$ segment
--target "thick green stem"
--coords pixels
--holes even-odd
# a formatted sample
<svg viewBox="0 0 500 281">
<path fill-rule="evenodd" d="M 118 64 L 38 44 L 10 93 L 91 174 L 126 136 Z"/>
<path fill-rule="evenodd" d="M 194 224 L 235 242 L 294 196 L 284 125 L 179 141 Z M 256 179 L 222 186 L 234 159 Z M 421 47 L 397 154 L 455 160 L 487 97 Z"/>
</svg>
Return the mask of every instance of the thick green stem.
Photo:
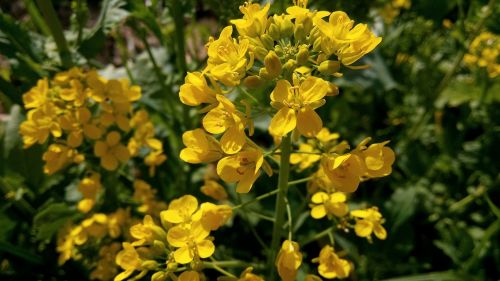
<svg viewBox="0 0 500 281">
<path fill-rule="evenodd" d="M 172 3 L 171 9 L 175 27 L 175 35 L 177 58 L 177 64 L 179 69 L 181 73 L 181 77 L 185 76 L 187 72 L 187 67 L 185 51 L 184 21 L 184 16 L 182 4 L 182 1 L 178 0 L 174 0 Z M 191 128 L 191 122 L 189 114 L 189 109 L 186 105 L 183 108 L 183 123 L 187 128 Z"/>
<path fill-rule="evenodd" d="M 33 0 L 24 0 L 25 5 L 27 10 L 30 15 L 31 19 L 34 23 L 45 36 L 50 36 L 51 34 L 49 29 L 39 12 Z"/>
<path fill-rule="evenodd" d="M 268 266 L 270 270 L 270 274 L 271 280 L 275 279 L 275 268 L 274 264 L 276 256 L 279 250 L 280 242 L 282 235 L 285 218 L 287 192 L 288 188 L 288 183 L 290 168 L 290 164 L 291 138 L 290 134 L 282 138 L 281 149 L 281 153 L 279 173 L 278 184 L 278 193 L 276 201 L 275 216 L 275 221 L 272 234 L 272 240 L 268 258 Z"/>
<path fill-rule="evenodd" d="M 37 3 L 40 10 L 55 41 L 63 67 L 67 69 L 73 66 L 73 64 L 69 50 L 63 31 L 62 26 L 50 0 L 37 0 Z"/>
</svg>

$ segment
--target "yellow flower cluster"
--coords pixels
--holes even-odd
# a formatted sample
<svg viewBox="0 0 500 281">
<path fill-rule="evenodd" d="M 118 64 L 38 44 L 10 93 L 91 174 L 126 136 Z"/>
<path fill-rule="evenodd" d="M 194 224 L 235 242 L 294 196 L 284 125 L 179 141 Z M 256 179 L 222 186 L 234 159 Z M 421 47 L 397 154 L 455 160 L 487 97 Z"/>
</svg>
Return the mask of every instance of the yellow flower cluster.
<svg viewBox="0 0 500 281">
<path fill-rule="evenodd" d="M 385 4 L 383 8 L 380 11 L 380 13 L 386 23 L 389 24 L 393 22 L 395 18 L 399 16 L 399 15 L 403 9 L 408 10 L 411 6 L 411 0 L 390 0 L 389 2 Z"/>
<path fill-rule="evenodd" d="M 341 66 L 348 67 L 370 52 L 381 42 L 381 38 L 374 35 L 366 24 L 356 24 L 343 12 L 312 11 L 306 8 L 307 1 L 296 1 L 294 6 L 287 8 L 286 14 L 269 16 L 270 3 L 263 6 L 256 3 L 247 3 L 240 7 L 243 17 L 231 21 L 240 35 L 237 39 L 233 37 L 233 26 L 225 27 L 217 39 L 211 37 L 207 45 L 208 59 L 206 68 L 202 71 L 188 73 L 179 93 L 181 102 L 190 106 L 205 106 L 199 111 L 204 114 L 201 128 L 185 132 L 183 136 L 185 147 L 180 154 L 181 159 L 189 163 L 207 163 L 216 162 L 218 176 L 227 183 L 237 183 L 236 192 L 247 193 L 263 170 L 270 176 L 272 171 L 262 149 L 250 139 L 254 132 L 253 119 L 262 112 L 276 112 L 270 121 L 269 132 L 279 144 L 282 137 L 292 132 L 295 140 L 300 136 L 314 138 L 322 131 L 323 122 L 315 110 L 325 104 L 325 97 L 338 94 L 338 86 L 328 81 L 329 78 L 342 76 Z M 273 89 L 267 98 L 254 95 L 246 89 L 268 89 L 271 85 Z M 273 109 L 264 104 L 269 103 Z"/>
<path fill-rule="evenodd" d="M 149 152 L 145 157 L 145 164 L 150 167 L 150 173 L 153 174 L 156 167 L 166 160 L 160 141 L 154 137 L 154 128 L 145 110 L 133 111 L 132 104 L 141 98 L 141 89 L 137 86 L 131 86 L 127 80 L 107 80 L 100 76 L 95 70 L 87 71 L 77 68 L 73 68 L 68 71 L 59 73 L 50 81 L 46 78 L 38 81 L 37 85 L 22 96 L 25 107 L 28 111 L 26 120 L 21 124 L 20 129 L 25 149 L 37 143 L 44 145 L 48 140 L 50 144 L 43 156 L 45 173 L 52 174 L 72 163 L 80 163 L 91 156 L 84 153 L 89 148 L 93 148 L 94 155 L 99 159 L 101 165 L 105 170 L 112 171 L 116 170 L 120 164 L 127 162 L 131 157 L 138 156 L 140 147 L 147 148 Z M 133 136 L 126 142 L 122 139 L 129 134 Z"/>
<path fill-rule="evenodd" d="M 464 62 L 471 68 L 475 67 L 484 68 L 487 72 L 490 78 L 494 78 L 500 75 L 500 36 L 489 32 L 483 32 L 475 38 L 472 42 L 469 49 L 469 53 L 464 56 Z"/>
<path fill-rule="evenodd" d="M 96 213 L 80 222 L 78 225 L 74 226 L 69 225 L 59 232 L 56 251 L 59 252 L 59 264 L 61 265 L 70 259 L 77 260 L 81 260 L 83 256 L 79 249 L 90 240 L 94 242 L 104 239 L 105 237 L 116 238 L 124 234 L 124 230 L 127 229 L 130 222 L 130 211 L 123 209 L 119 209 L 115 212 L 110 214 Z"/>
<path fill-rule="evenodd" d="M 225 205 L 217 205 L 207 202 L 200 205 L 195 197 L 190 195 L 185 195 L 172 201 L 167 209 L 160 213 L 160 225 L 156 224 L 151 216 L 146 215 L 142 223 L 137 224 L 131 227 L 130 234 L 136 240 L 131 243 L 123 242 L 123 250 L 119 252 L 116 258 L 116 262 L 124 271 L 117 275 L 114 280 L 118 281 L 128 279 L 138 280 L 149 271 L 153 271 L 152 280 L 164 280 L 168 277 L 180 280 L 199 280 L 201 275 L 200 271 L 201 259 L 211 257 L 215 250 L 210 232 L 216 230 L 227 222 L 232 215 L 232 207 Z M 176 278 L 175 274 L 178 264 L 189 265 L 192 271 L 186 271 Z M 139 275 L 131 276 L 135 271 L 139 271 Z"/>
</svg>

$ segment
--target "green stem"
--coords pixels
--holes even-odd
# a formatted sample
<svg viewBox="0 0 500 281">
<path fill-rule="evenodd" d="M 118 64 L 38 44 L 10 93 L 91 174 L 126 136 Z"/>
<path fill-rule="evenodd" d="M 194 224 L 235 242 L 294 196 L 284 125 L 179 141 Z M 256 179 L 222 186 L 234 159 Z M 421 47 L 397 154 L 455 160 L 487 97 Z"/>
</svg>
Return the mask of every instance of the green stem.
<svg viewBox="0 0 500 281">
<path fill-rule="evenodd" d="M 176 47 L 177 57 L 177 61 L 178 67 L 181 73 L 181 77 L 184 78 L 187 72 L 187 67 L 186 58 L 184 30 L 184 16 L 182 4 L 182 1 L 178 0 L 174 0 L 171 7 L 172 15 L 174 21 L 175 29 L 174 31 Z M 188 106 L 183 106 L 183 117 L 184 121 L 183 123 L 187 128 L 191 127 L 190 121 L 189 110 Z"/>
<path fill-rule="evenodd" d="M 34 23 L 45 36 L 50 36 L 51 34 L 49 29 L 39 12 L 33 0 L 24 0 L 25 5 L 28 12 L 31 18 L 31 19 Z"/>
<path fill-rule="evenodd" d="M 233 210 L 244 207 L 244 206 L 258 202 L 266 198 L 274 195 L 278 193 L 279 190 L 277 189 L 275 190 L 274 190 L 259 196 L 253 199 L 240 204 L 233 207 Z"/>
<path fill-rule="evenodd" d="M 273 228 L 271 245 L 268 258 L 268 266 L 270 270 L 270 274 L 271 280 L 275 279 L 275 268 L 274 264 L 276 255 L 277 255 L 282 234 L 285 217 L 286 205 L 285 201 L 287 196 L 289 174 L 290 170 L 290 166 L 291 138 L 290 133 L 282 139 L 280 165 L 278 183 L 278 195 L 276 200 L 275 217 L 275 222 Z"/>
<path fill-rule="evenodd" d="M 216 260 L 212 257 L 211 256 L 212 263 L 208 264 L 209 263 L 205 263 L 205 265 L 207 268 L 211 268 L 216 270 L 225 275 L 231 277 L 236 278 L 236 276 L 225 270 L 218 265 Z"/>
<path fill-rule="evenodd" d="M 73 64 L 69 50 L 68 45 L 64 36 L 63 30 L 61 24 L 50 0 L 37 0 L 38 6 L 55 41 L 63 67 L 67 69 L 73 66 Z"/>
<path fill-rule="evenodd" d="M 308 177 L 301 179 L 296 180 L 288 182 L 288 186 L 296 185 L 302 183 L 307 182 L 314 178 L 314 176 L 309 176 L 311 177 Z"/>
</svg>

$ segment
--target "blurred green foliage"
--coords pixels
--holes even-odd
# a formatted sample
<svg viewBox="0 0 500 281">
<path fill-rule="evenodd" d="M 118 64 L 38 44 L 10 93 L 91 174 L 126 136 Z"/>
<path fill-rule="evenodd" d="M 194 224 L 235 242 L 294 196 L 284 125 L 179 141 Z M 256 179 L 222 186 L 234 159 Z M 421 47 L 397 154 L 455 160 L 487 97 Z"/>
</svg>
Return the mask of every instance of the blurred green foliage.
<svg viewBox="0 0 500 281">
<path fill-rule="evenodd" d="M 470 43 L 480 31 L 500 32 L 500 4 L 493 0 L 426 0 L 414 1 L 409 9 L 402 9 L 389 25 L 378 13 L 391 1 L 310 0 L 310 6 L 319 10 L 344 10 L 358 21 L 367 21 L 384 39 L 377 51 L 362 62 L 371 67 L 354 75 L 347 73 L 338 83 L 341 89 L 339 97 L 319 110 L 326 126 L 354 144 L 370 135 L 376 140 L 390 139 L 397 156 L 394 172 L 390 177 L 368 183 L 353 196 L 361 206 L 366 200 L 381 207 L 387 219 L 388 240 L 372 244 L 358 238 L 354 243 L 336 236 L 337 242 L 357 265 L 352 280 L 422 281 L 427 280 L 498 280 L 500 276 L 500 199 L 500 110 L 500 80 L 489 78 L 483 70 L 465 68 L 462 61 Z M 152 181 L 165 201 L 184 193 L 197 193 L 202 178 L 196 167 L 189 167 L 178 159 L 182 132 L 198 124 L 197 115 L 179 104 L 177 93 L 186 71 L 200 68 L 205 57 L 203 44 L 233 17 L 239 15 L 238 8 L 242 1 L 220 0 L 144 1 L 106 0 L 97 4 L 92 1 L 52 1 L 65 24 L 64 33 L 73 64 L 100 68 L 106 77 L 125 76 L 143 88 L 142 106 L 150 110 L 169 159 Z M 87 280 L 85 269 L 73 261 L 58 268 L 53 236 L 66 220 L 79 215 L 64 202 L 72 180 L 60 175 L 47 176 L 42 173 L 41 146 L 23 150 L 17 129 L 24 116 L 21 96 L 42 77 L 50 76 L 64 68 L 44 16 L 40 15 L 33 0 L 0 4 L 0 102 L 4 122 L 0 123 L 0 189 L 3 196 L 0 207 L 0 275 L 2 280 L 25 280 L 29 277 L 38 280 Z M 245 258 L 262 255 L 260 250 L 243 245 L 236 249 L 221 249 L 229 256 Z M 223 230 L 217 235 L 233 242 L 244 236 L 251 237 L 251 230 L 243 224 L 239 233 Z M 305 202 L 301 192 L 292 192 L 294 210 L 303 210 Z M 302 238 L 314 235 L 309 225 L 302 225 L 300 218 L 295 227 Z M 257 217 L 250 222 L 268 240 L 267 225 Z M 276 184 L 274 179 L 261 178 L 256 189 L 257 194 L 265 191 L 263 187 Z M 311 243 L 303 246 L 305 253 L 318 253 L 318 245 Z M 272 5 L 276 11 L 289 4 L 281 0 Z M 13 9 L 22 6 L 22 19 Z M 255 212 L 265 208 L 258 204 L 251 207 Z M 124 184 L 118 184 L 118 190 L 126 190 Z M 273 201 L 263 201 L 262 205 L 272 205 Z M 241 218 L 237 217 L 233 224 L 241 224 Z M 327 228 L 328 222 L 320 222 Z"/>
</svg>

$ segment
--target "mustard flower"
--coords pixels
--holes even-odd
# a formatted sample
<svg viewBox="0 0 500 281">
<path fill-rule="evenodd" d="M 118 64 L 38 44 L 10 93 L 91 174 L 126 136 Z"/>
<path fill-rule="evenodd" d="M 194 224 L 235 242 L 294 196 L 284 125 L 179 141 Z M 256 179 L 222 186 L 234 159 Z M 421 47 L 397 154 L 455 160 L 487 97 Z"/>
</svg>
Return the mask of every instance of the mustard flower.
<svg viewBox="0 0 500 281">
<path fill-rule="evenodd" d="M 100 162 L 101 166 L 107 170 L 111 171 L 116 170 L 120 162 L 124 163 L 129 160 L 130 154 L 126 146 L 120 143 L 121 137 L 119 133 L 115 131 L 110 131 L 106 136 L 105 141 L 97 141 L 94 146 L 94 154 L 100 158 Z"/>
<path fill-rule="evenodd" d="M 194 259 L 210 257 L 215 251 L 215 247 L 211 240 L 207 239 L 209 235 L 209 231 L 202 226 L 201 222 L 197 221 L 189 225 L 178 225 L 171 228 L 167 234 L 167 240 L 170 245 L 177 248 L 174 253 L 174 257 L 175 261 L 181 264 L 185 264 L 190 263 Z"/>
<path fill-rule="evenodd" d="M 197 129 L 185 132 L 182 137 L 184 145 L 187 147 L 182 149 L 180 153 L 180 157 L 183 161 L 194 164 L 206 162 L 211 162 L 219 160 L 223 155 L 223 153 L 217 140 L 216 140 L 211 136 L 205 133 L 203 129 Z"/>
<path fill-rule="evenodd" d="M 268 164 L 264 159 L 262 151 L 258 149 L 248 146 L 236 154 L 227 156 L 220 160 L 217 165 L 217 173 L 223 181 L 230 183 L 237 182 L 236 192 L 245 193 L 249 192 L 252 186 L 260 174 L 260 168 L 262 167 L 268 174 L 272 173 Z"/>
<path fill-rule="evenodd" d="M 332 215 L 339 217 L 345 216 L 348 212 L 348 207 L 346 203 L 346 195 L 340 192 L 336 192 L 329 194 L 321 191 L 314 194 L 311 199 L 312 203 L 315 203 L 311 207 L 311 216 L 316 219 L 320 219 L 328 215 L 329 217 Z"/>
<path fill-rule="evenodd" d="M 312 260 L 319 262 L 318 271 L 321 276 L 328 279 L 332 279 L 337 278 L 342 279 L 348 277 L 351 270 L 351 265 L 347 260 L 339 258 L 337 254 L 334 251 L 333 247 L 327 245 L 323 247 L 318 258 Z"/>
<path fill-rule="evenodd" d="M 351 215 L 356 219 L 355 230 L 356 235 L 360 237 L 365 237 L 371 240 L 371 234 L 374 233 L 376 237 L 382 240 L 385 240 L 387 236 L 387 230 L 381 225 L 384 221 L 381 214 L 376 207 L 372 207 L 364 210 L 357 210 L 351 211 Z"/>
<path fill-rule="evenodd" d="M 223 151 L 228 154 L 234 154 L 241 150 L 241 149 L 246 142 L 246 136 L 244 131 L 245 127 L 245 116 L 235 108 L 234 104 L 227 98 L 221 95 L 217 95 L 218 106 L 210 110 L 203 119 L 203 126 L 208 133 L 215 134 L 223 134 L 220 144 Z"/>
<path fill-rule="evenodd" d="M 233 29 L 229 26 L 223 29 L 218 39 L 211 42 L 208 47 L 208 65 L 206 69 L 215 79 L 227 86 L 235 86 L 239 85 L 240 81 L 244 76 L 249 62 L 246 57 L 249 45 L 249 41 L 243 38 L 239 43 L 231 37 Z"/>
<path fill-rule="evenodd" d="M 188 72 L 185 78 L 185 83 L 180 87 L 179 96 L 182 103 L 188 105 L 193 106 L 197 106 L 201 104 L 206 103 L 211 104 L 217 102 L 216 97 L 215 91 L 211 89 L 208 85 L 204 75 L 200 72 Z"/>
<path fill-rule="evenodd" d="M 297 128 L 299 133 L 307 137 L 313 137 L 322 129 L 322 120 L 314 110 L 325 103 L 324 97 L 328 90 L 328 83 L 322 79 L 310 76 L 298 85 L 293 86 L 286 80 L 282 80 L 278 81 L 274 90 L 271 94 L 271 105 L 279 111 L 274 115 L 269 126 L 269 131 L 271 135 L 282 137 Z"/>
<path fill-rule="evenodd" d="M 248 2 L 241 6 L 239 8 L 243 15 L 243 19 L 237 19 L 229 21 L 236 26 L 239 35 L 244 36 L 253 37 L 257 37 L 263 34 L 266 28 L 267 24 L 267 14 L 270 8 L 270 4 L 268 3 L 262 7 L 257 3 L 250 3 Z"/>
<path fill-rule="evenodd" d="M 204 184 L 200 189 L 201 192 L 207 196 L 208 196 L 216 200 L 222 201 L 227 199 L 228 195 L 223 186 L 218 183 L 217 181 L 213 180 L 205 180 Z"/>
<path fill-rule="evenodd" d="M 292 281 L 296 279 L 297 271 L 300 266 L 302 262 L 302 254 L 300 253 L 299 244 L 296 242 L 289 240 L 285 240 L 283 243 L 281 248 L 276 258 L 276 266 L 278 270 L 279 275 L 283 281 Z"/>
<path fill-rule="evenodd" d="M 365 172 L 363 164 L 359 156 L 354 154 L 349 153 L 335 157 L 331 156 L 324 157 L 322 161 L 323 169 L 325 173 L 330 179 L 334 185 L 337 190 L 344 192 L 352 192 L 356 191 L 358 187 L 361 180 L 361 176 L 363 176 Z"/>
</svg>

